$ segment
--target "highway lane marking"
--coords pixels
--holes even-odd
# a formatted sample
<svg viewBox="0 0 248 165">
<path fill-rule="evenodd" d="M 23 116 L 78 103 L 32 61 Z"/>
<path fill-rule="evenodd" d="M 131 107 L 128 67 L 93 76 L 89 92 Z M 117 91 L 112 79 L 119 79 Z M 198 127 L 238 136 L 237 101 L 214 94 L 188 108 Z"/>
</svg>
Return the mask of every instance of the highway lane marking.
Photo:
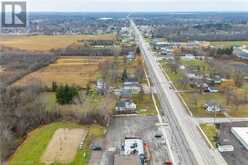
<svg viewBox="0 0 248 165">
<path fill-rule="evenodd" d="M 161 130 L 163 134 L 165 139 L 165 143 L 167 144 L 167 147 L 169 154 L 170 157 L 172 162 L 175 163 L 175 159 L 172 151 L 172 146 L 170 145 L 168 137 L 166 133 L 165 129 L 160 128 L 162 129 Z M 159 122 L 159 123 L 163 125 L 163 120 L 160 113 L 159 108 L 158 108 L 156 100 L 154 96 L 154 92 L 152 90 L 152 94 L 151 92 L 153 102 L 158 115 L 157 115 Z M 148 85 L 148 86 L 151 90 L 151 84 L 147 74 L 146 70 L 144 69 L 145 74 Z"/>
</svg>

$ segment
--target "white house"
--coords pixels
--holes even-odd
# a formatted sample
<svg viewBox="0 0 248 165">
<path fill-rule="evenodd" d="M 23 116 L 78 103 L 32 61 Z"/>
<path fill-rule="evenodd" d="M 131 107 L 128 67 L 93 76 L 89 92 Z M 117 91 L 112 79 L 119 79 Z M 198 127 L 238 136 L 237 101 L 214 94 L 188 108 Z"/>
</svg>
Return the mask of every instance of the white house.
<svg viewBox="0 0 248 165">
<path fill-rule="evenodd" d="M 197 58 L 192 54 L 186 54 L 180 58 L 183 58 L 181 59 L 188 60 L 195 60 Z"/>
<path fill-rule="evenodd" d="M 96 84 L 96 88 L 97 92 L 102 94 L 106 93 L 107 88 L 106 83 L 102 80 L 97 80 Z"/>
<path fill-rule="evenodd" d="M 136 104 L 132 102 L 134 101 L 129 100 L 122 100 L 118 102 L 115 109 L 116 109 L 117 112 L 125 112 L 130 111 L 132 112 L 136 110 Z"/>
<path fill-rule="evenodd" d="M 217 103 L 211 102 L 209 102 L 205 104 L 204 107 L 207 112 L 220 112 L 221 110 L 220 104 L 219 106 Z"/>
</svg>

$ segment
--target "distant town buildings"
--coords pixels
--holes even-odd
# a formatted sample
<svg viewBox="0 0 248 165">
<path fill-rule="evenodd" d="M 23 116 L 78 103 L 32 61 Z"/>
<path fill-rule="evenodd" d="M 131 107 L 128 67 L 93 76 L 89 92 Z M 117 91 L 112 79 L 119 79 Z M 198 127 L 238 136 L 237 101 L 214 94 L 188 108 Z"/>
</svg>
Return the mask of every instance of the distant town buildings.
<svg viewBox="0 0 248 165">
<path fill-rule="evenodd" d="M 242 59 L 248 60 L 248 48 L 246 47 L 234 47 L 234 49 L 233 53 L 237 56 Z"/>
</svg>

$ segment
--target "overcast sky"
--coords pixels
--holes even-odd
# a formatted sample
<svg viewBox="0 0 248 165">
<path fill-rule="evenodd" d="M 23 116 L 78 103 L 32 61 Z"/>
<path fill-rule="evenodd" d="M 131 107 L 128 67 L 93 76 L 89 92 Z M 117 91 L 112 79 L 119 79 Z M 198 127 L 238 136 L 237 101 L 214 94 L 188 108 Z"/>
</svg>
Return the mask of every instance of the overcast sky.
<svg viewBox="0 0 248 165">
<path fill-rule="evenodd" d="M 248 11 L 248 0 L 25 0 L 28 2 L 28 6 L 29 10 L 34 11 L 76 11 L 80 12 L 95 11 Z"/>
</svg>

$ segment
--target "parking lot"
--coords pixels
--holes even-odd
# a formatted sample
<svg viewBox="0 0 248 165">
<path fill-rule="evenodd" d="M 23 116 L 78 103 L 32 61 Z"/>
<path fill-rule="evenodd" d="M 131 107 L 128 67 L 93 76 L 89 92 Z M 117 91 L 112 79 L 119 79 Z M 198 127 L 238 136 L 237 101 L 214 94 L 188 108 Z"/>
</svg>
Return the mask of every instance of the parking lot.
<svg viewBox="0 0 248 165">
<path fill-rule="evenodd" d="M 243 146 L 231 132 L 231 130 L 230 132 L 231 127 L 239 127 L 248 126 L 248 122 L 238 122 L 236 123 L 229 123 L 221 124 L 220 127 L 220 138 L 219 140 L 222 145 L 233 145 L 234 149 L 234 151 L 230 152 L 226 152 L 222 153 L 222 155 L 225 159 L 229 165 L 247 165 L 248 159 L 248 152 Z"/>
<path fill-rule="evenodd" d="M 142 138 L 149 146 L 151 155 L 151 159 L 150 164 L 153 165 L 161 165 L 168 159 L 166 148 L 166 144 L 164 144 L 164 138 L 155 138 L 155 134 L 161 134 L 158 127 L 156 124 L 158 121 L 156 116 L 129 116 L 125 117 L 114 117 L 106 136 L 103 140 L 98 140 L 98 143 L 102 143 L 103 151 L 94 151 L 91 158 L 90 165 L 96 164 L 107 165 L 112 165 L 114 158 L 114 154 L 119 154 L 122 142 L 125 137 L 135 137 Z"/>
</svg>

